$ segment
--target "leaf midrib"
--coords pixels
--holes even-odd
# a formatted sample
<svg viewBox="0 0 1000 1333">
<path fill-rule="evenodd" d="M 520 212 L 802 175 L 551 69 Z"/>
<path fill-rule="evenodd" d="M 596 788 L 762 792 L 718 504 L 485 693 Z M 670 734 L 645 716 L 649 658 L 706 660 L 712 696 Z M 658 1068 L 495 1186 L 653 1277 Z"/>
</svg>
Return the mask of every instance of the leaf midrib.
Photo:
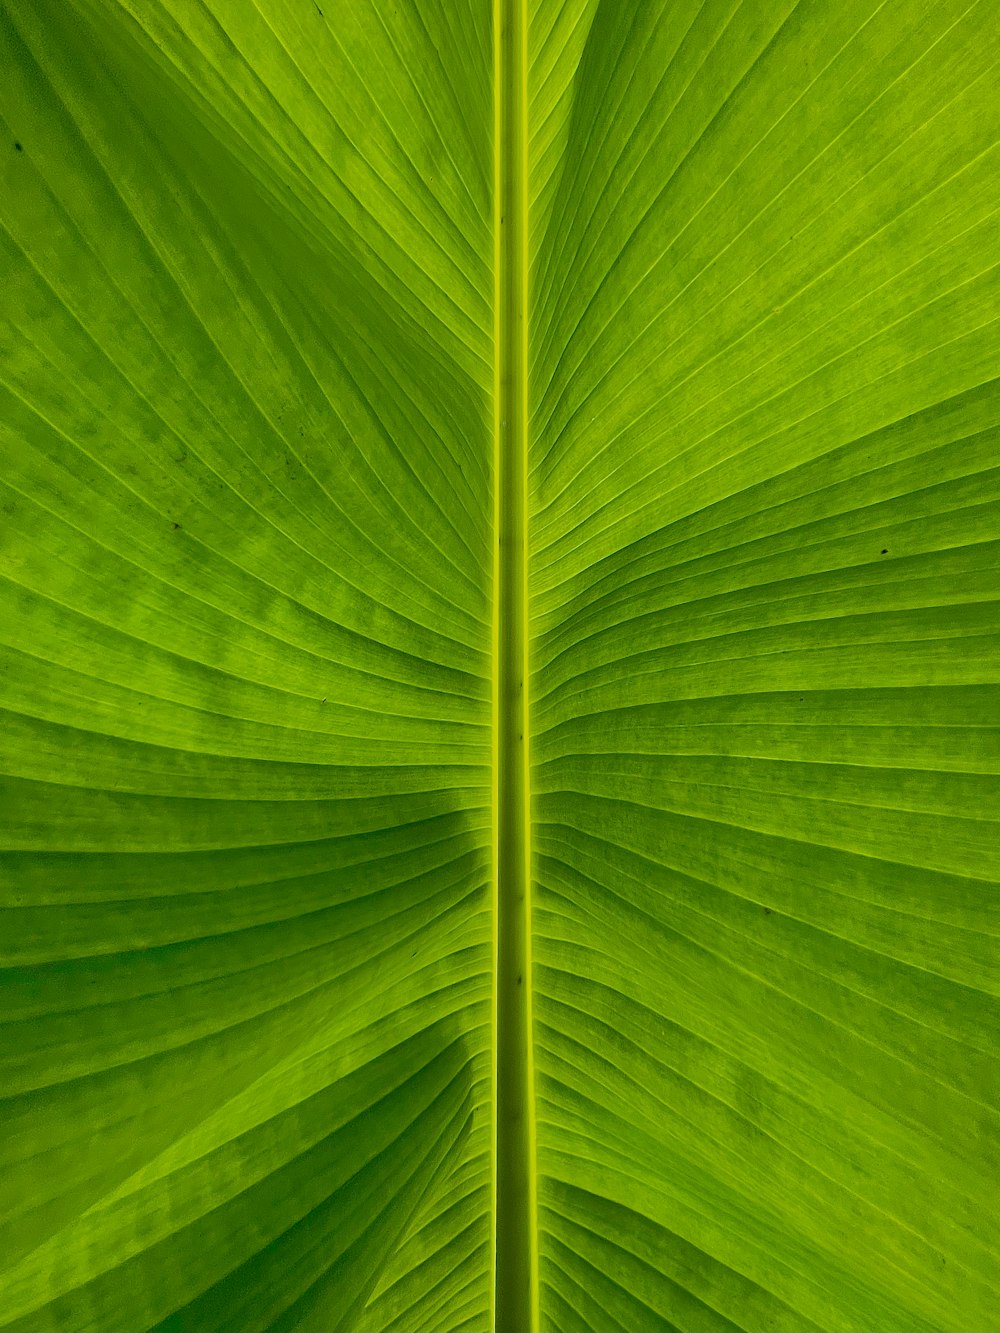
<svg viewBox="0 0 1000 1333">
<path fill-rule="evenodd" d="M 496 892 L 495 1024 L 496 1028 L 495 1163 L 495 1274 L 494 1325 L 498 1333 L 529 1333 L 538 1328 L 537 1209 L 531 979 L 530 822 L 527 631 L 528 259 L 527 0 L 494 0 L 495 171 L 494 186 L 495 270 L 495 520 L 494 649 Z"/>
</svg>

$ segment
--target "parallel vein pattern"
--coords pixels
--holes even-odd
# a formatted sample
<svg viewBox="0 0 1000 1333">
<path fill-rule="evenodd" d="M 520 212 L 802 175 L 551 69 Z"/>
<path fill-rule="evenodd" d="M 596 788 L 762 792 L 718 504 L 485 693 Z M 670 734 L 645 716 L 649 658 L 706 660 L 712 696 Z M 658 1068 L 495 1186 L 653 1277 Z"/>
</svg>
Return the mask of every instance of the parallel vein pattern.
<svg viewBox="0 0 1000 1333">
<path fill-rule="evenodd" d="M 998 754 L 998 289 L 996 40 L 992 7 L 962 3 L 553 3 L 539 4 L 532 19 L 533 243 L 531 571 L 533 622 L 536 980 L 542 1327 L 560 1330 L 970 1330 L 994 1326 L 1000 1278 L 992 1181 L 997 1150 L 998 921 L 990 886 L 997 874 Z"/>
<path fill-rule="evenodd" d="M 495 653 L 496 349 L 528 307 L 527 498 L 532 934 L 520 947 L 536 1065 L 516 1064 L 538 1131 L 514 1227 L 538 1242 L 539 1328 L 551 1333 L 968 1333 L 997 1326 L 998 977 L 1000 257 L 996 14 L 989 0 L 541 0 L 512 5 L 526 49 L 529 301 L 496 307 L 496 5 L 482 0 L 0 0 L 0 337 L 0 1333 L 353 1333 L 439 1331 L 528 1333 L 534 1293 L 494 1290 L 499 1159 L 495 1153 Z"/>
<path fill-rule="evenodd" d="M 298 4 L 30 2 L 3 14 L 4 449 L 0 632 L 3 638 L 3 966 L 0 1328 L 15 1330 L 477 1329 L 490 1322 L 491 986 L 490 674 L 492 281 L 490 25 L 477 10 Z"/>
</svg>

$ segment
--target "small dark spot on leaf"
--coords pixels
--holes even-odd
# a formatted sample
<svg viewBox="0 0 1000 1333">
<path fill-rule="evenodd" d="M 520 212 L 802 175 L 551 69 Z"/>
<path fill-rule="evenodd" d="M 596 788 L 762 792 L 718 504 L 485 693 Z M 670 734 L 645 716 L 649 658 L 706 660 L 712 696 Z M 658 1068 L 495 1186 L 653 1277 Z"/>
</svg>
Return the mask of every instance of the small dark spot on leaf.
<svg viewBox="0 0 1000 1333">
<path fill-rule="evenodd" d="M 327 698 L 325 697 L 323 697 L 321 701 L 322 703 L 326 703 L 327 702 Z"/>
<path fill-rule="evenodd" d="M 176 530 L 180 529 L 181 525 L 177 522 L 172 522 L 172 529 L 176 531 Z"/>
<path fill-rule="evenodd" d="M 520 985 L 522 984 L 522 974 L 519 973 L 517 977 L 517 984 Z"/>
<path fill-rule="evenodd" d="M 772 911 L 770 908 L 765 906 L 763 909 L 765 913 L 765 914 L 770 915 Z"/>
<path fill-rule="evenodd" d="M 14 144 L 15 150 L 19 152 L 23 151 L 22 145 L 19 141 L 15 141 Z"/>
<path fill-rule="evenodd" d="M 886 548 L 882 548 L 881 553 L 883 555 L 888 553 L 888 549 Z"/>
</svg>

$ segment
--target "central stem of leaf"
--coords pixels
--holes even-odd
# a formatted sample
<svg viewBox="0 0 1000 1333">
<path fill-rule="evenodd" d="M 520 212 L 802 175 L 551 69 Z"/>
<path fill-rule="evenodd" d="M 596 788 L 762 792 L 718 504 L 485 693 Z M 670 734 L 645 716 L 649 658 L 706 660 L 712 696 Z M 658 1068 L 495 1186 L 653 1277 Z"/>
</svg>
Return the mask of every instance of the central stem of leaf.
<svg viewBox="0 0 1000 1333">
<path fill-rule="evenodd" d="M 495 91 L 495 317 L 496 507 L 495 632 L 497 865 L 496 870 L 496 1266 L 495 1333 L 535 1333 L 538 1327 L 537 1223 L 532 1005 L 530 823 L 528 697 L 527 513 L 528 359 L 527 0 L 494 0 Z"/>
</svg>

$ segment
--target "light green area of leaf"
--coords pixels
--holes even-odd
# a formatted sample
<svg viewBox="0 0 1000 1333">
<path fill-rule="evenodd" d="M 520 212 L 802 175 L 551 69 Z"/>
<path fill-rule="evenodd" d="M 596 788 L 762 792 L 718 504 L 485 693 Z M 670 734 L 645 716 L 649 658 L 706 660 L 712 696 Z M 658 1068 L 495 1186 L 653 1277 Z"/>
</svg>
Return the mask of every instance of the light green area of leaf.
<svg viewBox="0 0 1000 1333">
<path fill-rule="evenodd" d="M 494 1327 L 494 967 L 495 166 L 518 148 L 494 138 L 494 23 L 522 13 L 512 1 L 347 0 L 0 0 L 0 826 L 0 1332 L 5 1333 L 445 1333 Z M 540 1328 L 548 1333 L 986 1333 L 1000 1322 L 997 831 L 999 800 L 1000 111 L 996 6 L 980 0 L 531 0 L 526 84 L 529 307 L 528 503 L 533 1011 L 537 1213 L 521 1219 L 537 1255 Z"/>
</svg>

